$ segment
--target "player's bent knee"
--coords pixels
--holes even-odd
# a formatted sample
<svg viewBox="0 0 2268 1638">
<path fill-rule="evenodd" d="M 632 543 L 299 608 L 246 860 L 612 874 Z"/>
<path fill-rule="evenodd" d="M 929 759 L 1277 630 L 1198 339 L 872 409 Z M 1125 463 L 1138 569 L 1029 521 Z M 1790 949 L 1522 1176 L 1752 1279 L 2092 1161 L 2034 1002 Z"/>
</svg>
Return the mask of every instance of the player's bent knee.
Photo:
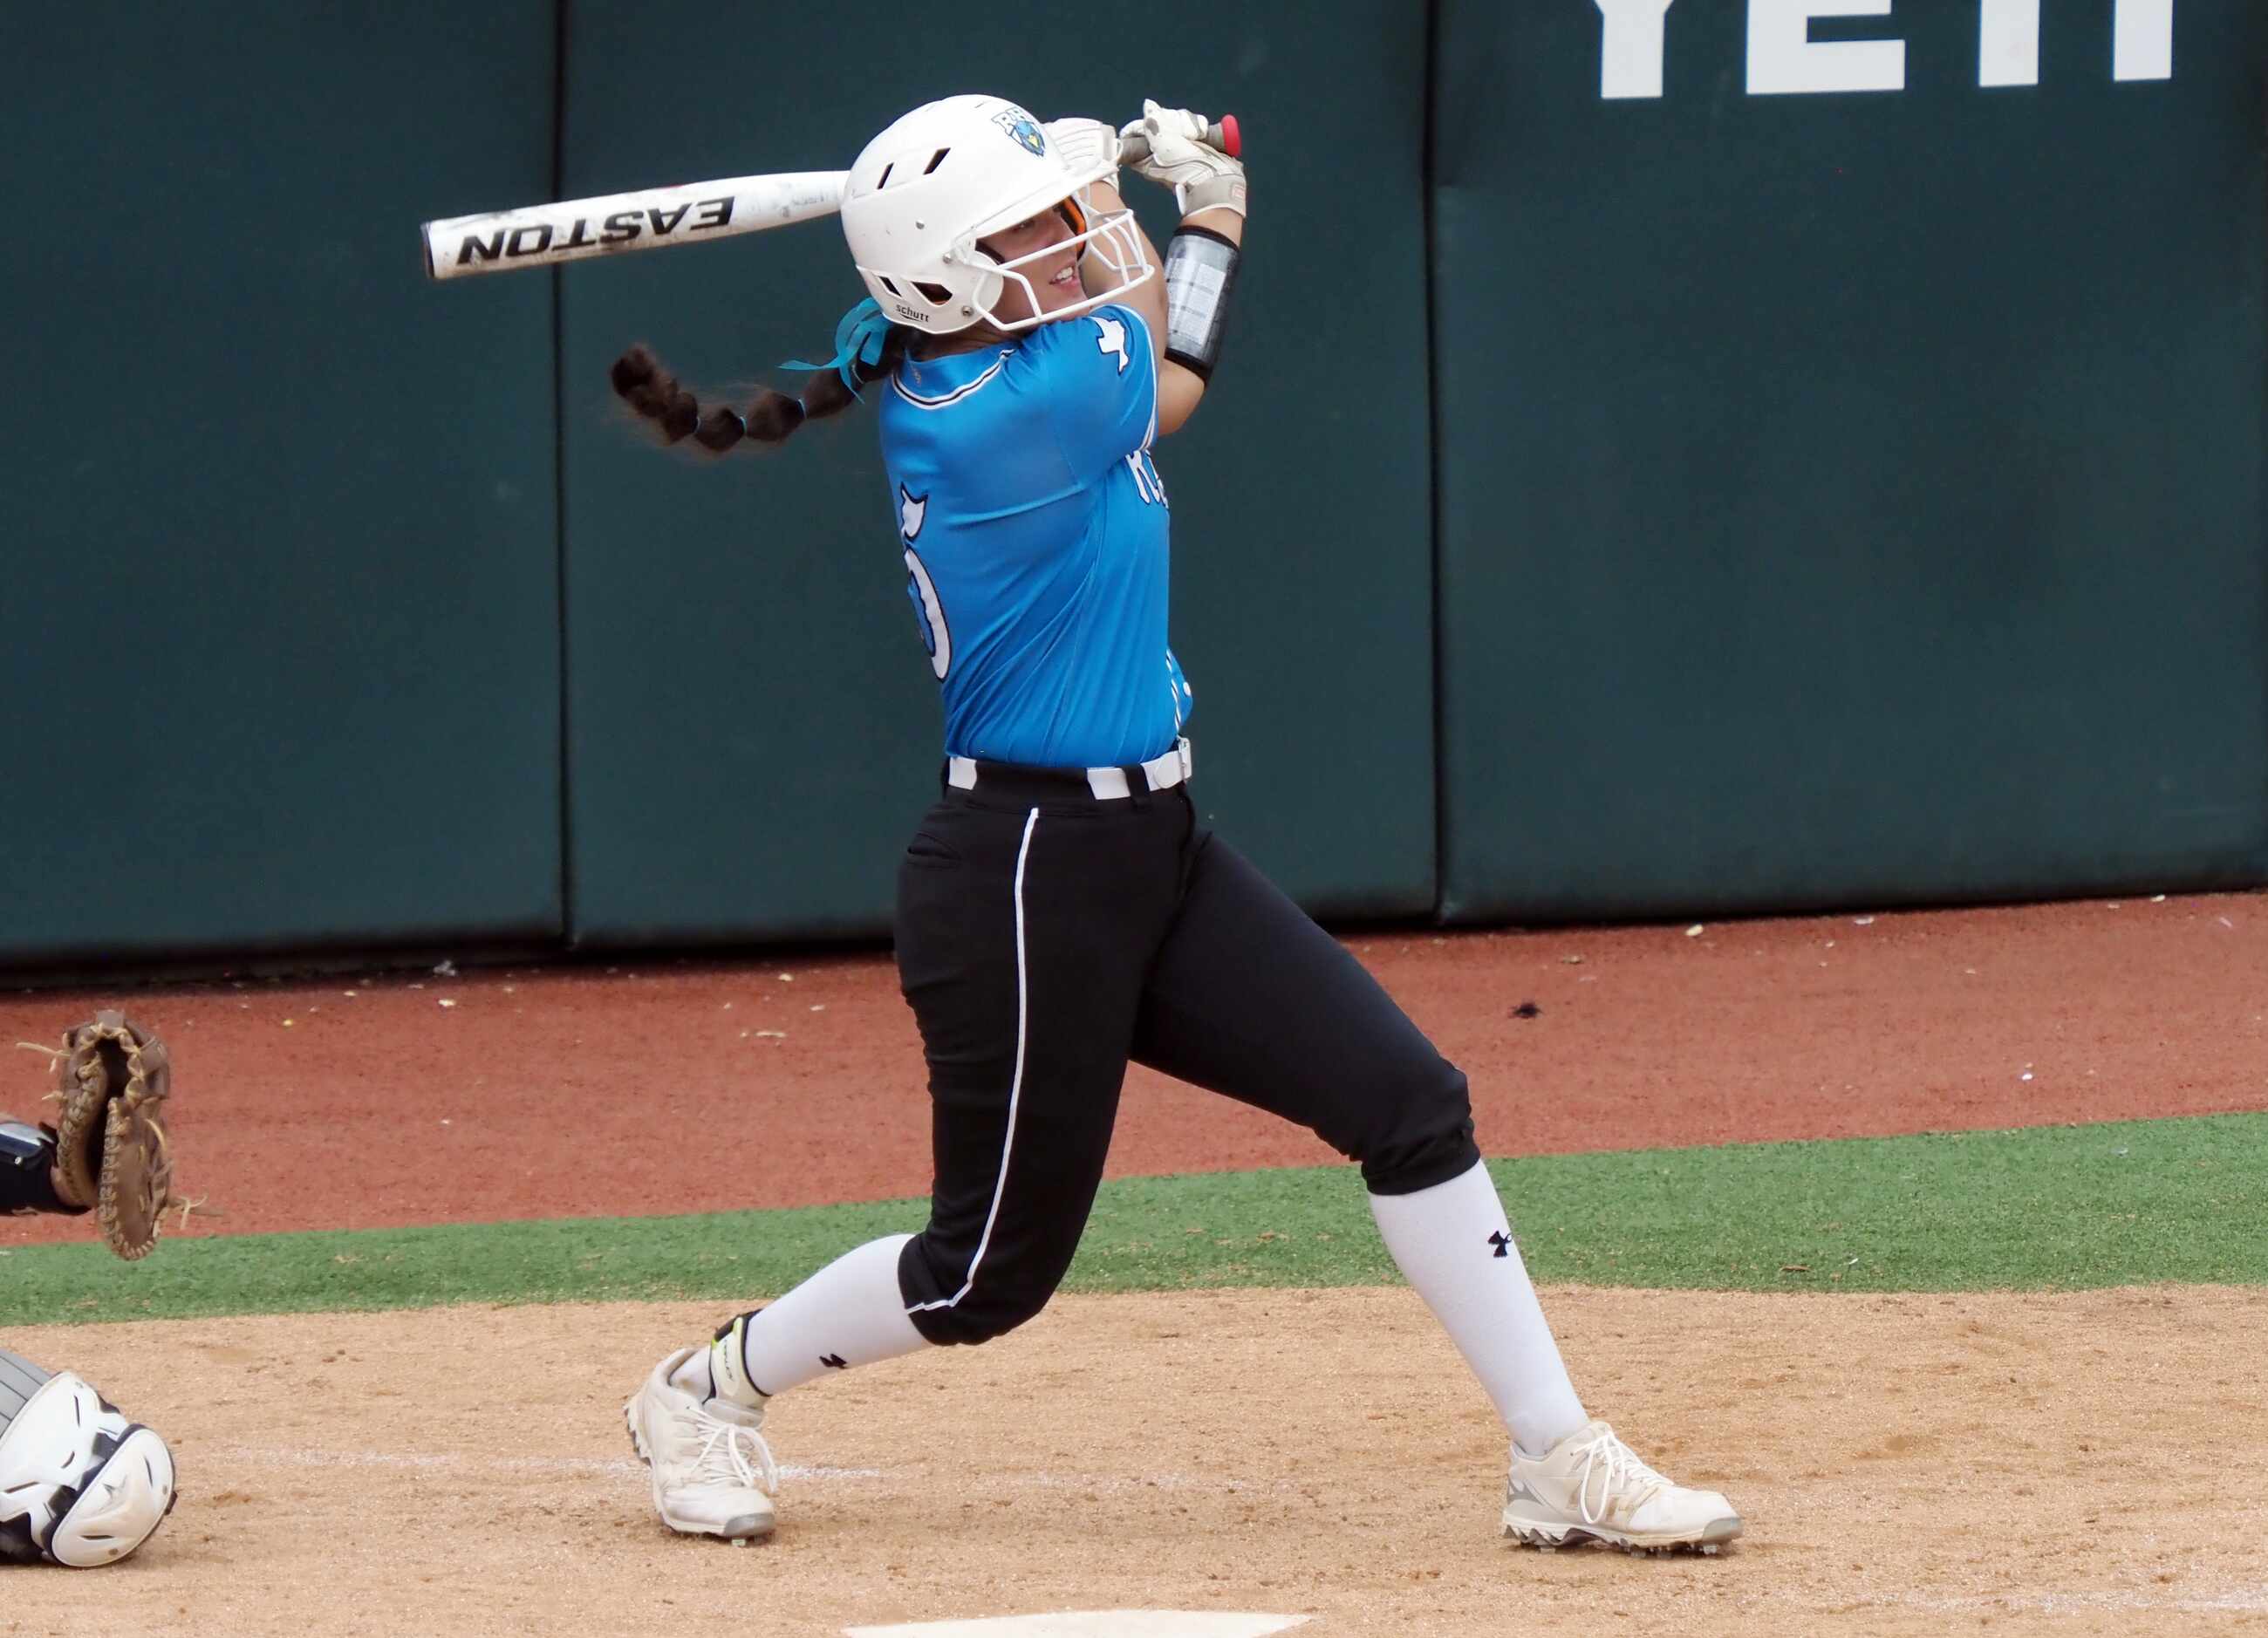
<svg viewBox="0 0 2268 1638">
<path fill-rule="evenodd" d="M 74 1568 L 92 1568 L 116 1562 L 140 1548 L 168 1515 L 177 1496 L 171 1450 L 154 1430 L 129 1421 L 76 1374 L 65 1371 L 44 1377 L 0 1429 L 0 1559 L 39 1560 Z"/>
<path fill-rule="evenodd" d="M 939 1346 L 973 1346 L 994 1340 L 1033 1319 L 1044 1309 L 1052 1294 L 1052 1289 L 1038 1292 L 981 1294 L 972 1291 L 953 1306 L 915 1310 L 909 1316 L 925 1340 Z"/>
<path fill-rule="evenodd" d="M 993 1223 L 992 1234 L 978 1238 L 973 1252 L 963 1237 L 939 1233 L 934 1225 L 908 1240 L 900 1256 L 898 1274 L 909 1319 L 925 1340 L 936 1345 L 975 1345 L 993 1340 L 1035 1318 L 1047 1305 L 1071 1263 L 1083 1224 L 1067 1218 L 1058 1223 L 1020 1218 Z"/>
<path fill-rule="evenodd" d="M 1379 1119 L 1351 1156 L 1359 1162 L 1366 1187 L 1375 1194 L 1412 1194 L 1462 1174 L 1479 1160 L 1466 1077 L 1450 1069 L 1446 1076 L 1434 1076 L 1378 1102 Z"/>
</svg>

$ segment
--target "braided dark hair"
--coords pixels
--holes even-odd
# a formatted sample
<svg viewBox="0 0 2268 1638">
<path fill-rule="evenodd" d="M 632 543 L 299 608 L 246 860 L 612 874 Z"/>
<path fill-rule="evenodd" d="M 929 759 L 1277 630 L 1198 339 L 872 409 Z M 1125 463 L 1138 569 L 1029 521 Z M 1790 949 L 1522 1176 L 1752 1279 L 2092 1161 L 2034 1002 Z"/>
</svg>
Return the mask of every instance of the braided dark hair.
<svg viewBox="0 0 2268 1638">
<path fill-rule="evenodd" d="M 859 400 L 833 368 L 815 371 L 800 399 L 768 388 L 761 389 L 744 410 L 717 404 L 703 411 L 697 398 L 642 342 L 627 349 L 611 366 L 610 377 L 615 392 L 638 415 L 658 425 L 664 443 L 674 444 L 689 436 L 704 450 L 721 455 L 747 439 L 767 444 L 783 442 L 806 421 L 835 415 Z M 871 365 L 860 361 L 853 366 L 862 386 L 888 376 L 905 356 L 917 333 L 902 326 L 890 327 L 880 361 Z"/>
</svg>

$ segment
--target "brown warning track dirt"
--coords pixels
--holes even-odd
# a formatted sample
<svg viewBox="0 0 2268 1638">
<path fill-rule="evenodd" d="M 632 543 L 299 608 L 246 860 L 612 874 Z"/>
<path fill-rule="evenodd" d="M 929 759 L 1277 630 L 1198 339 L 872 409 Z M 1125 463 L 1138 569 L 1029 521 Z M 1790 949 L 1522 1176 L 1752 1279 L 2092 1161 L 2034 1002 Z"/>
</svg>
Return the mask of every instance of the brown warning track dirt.
<svg viewBox="0 0 2268 1638">
<path fill-rule="evenodd" d="M 2257 1547 L 2268 1520 L 2268 1426 L 2253 1365 L 2268 1292 L 2189 1289 L 2013 1296 L 1837 1296 L 1551 1290 L 1545 1296 L 1587 1400 L 1669 1472 L 1724 1488 L 1747 1517 L 1748 1539 L 1719 1559 L 1655 1560 L 1513 1549 L 1494 1532 L 1505 1440 L 1485 1400 L 1410 1291 L 1225 1292 L 1066 1299 L 1001 1343 L 894 1361 L 781 1397 L 770 1421 L 788 1477 L 778 1538 L 747 1550 L 669 1536 L 654 1520 L 621 1429 L 620 1402 L 656 1356 L 706 1332 L 715 1314 L 693 1305 L 485 1310 L 31 1329 L 8 1340 L 39 1357 L 70 1361 L 175 1442 L 185 1500 L 144 1554 L 99 1573 L 0 1568 L 0 1633 L 70 1638 L 88 1633 L 269 1635 L 762 1633 L 799 1638 L 862 1624 L 1072 1609 L 1240 1609 L 1313 1614 L 1300 1638 L 1651 1634 L 2110 1634 L 2268 1631 L 2268 1575 Z"/>
<path fill-rule="evenodd" d="M 98 1005 L 122 1001 L 173 1048 L 180 1177 L 228 1215 L 192 1220 L 190 1232 L 242 1232 L 560 1216 L 664 1214 L 922 1194 L 929 1184 L 927 1110 L 917 1037 L 886 956 L 383 974 L 0 996 L 0 1041 L 51 1041 Z M 1351 944 L 1471 1080 L 1482 1145 L 1495 1155 L 1850 1135 L 2268 1108 L 2268 894 L 1719 923 L 1689 937 L 1683 928 L 1352 937 Z M 1251 1111 L 1138 1070 L 1130 1081 L 1111 1163 L 1117 1175 L 1330 1163 L 1320 1142 Z M 31 1113 L 44 1086 L 42 1061 L 26 1052 L 0 1058 L 0 1111 Z M 79 1227 L 48 1218 L 0 1221 L 0 1245 L 77 1237 Z"/>
</svg>

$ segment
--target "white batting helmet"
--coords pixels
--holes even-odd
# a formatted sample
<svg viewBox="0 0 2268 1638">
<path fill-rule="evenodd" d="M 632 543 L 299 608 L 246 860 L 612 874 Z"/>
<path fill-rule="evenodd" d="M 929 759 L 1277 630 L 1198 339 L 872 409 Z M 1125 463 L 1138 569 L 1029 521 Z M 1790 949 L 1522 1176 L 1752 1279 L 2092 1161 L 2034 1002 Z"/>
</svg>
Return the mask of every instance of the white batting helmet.
<svg viewBox="0 0 2268 1638">
<path fill-rule="evenodd" d="M 146 1541 L 170 1510 L 175 1497 L 175 1473 L 169 1449 L 153 1429 L 129 1421 L 82 1379 L 67 1370 L 51 1375 L 18 1356 L 0 1350 L 0 1557 L 33 1556 L 72 1568 L 93 1568 L 123 1560 Z"/>
<path fill-rule="evenodd" d="M 934 334 L 953 334 L 983 320 L 1007 332 L 1085 312 L 1153 276 L 1129 210 L 1099 217 L 1086 207 L 1086 190 L 1114 170 L 1108 161 L 1077 169 L 1067 163 L 1038 121 L 1020 107 L 998 96 L 960 95 L 926 104 L 899 118 L 865 145 L 846 179 L 840 216 L 852 257 L 871 293 L 891 320 Z M 1055 206 L 1064 206 L 1075 231 L 1071 242 L 1091 246 L 1119 282 L 1073 305 L 1041 314 L 1038 296 L 1020 269 L 1026 262 L 1061 254 L 1063 245 L 1003 264 L 980 248 L 977 241 Z M 1035 316 L 1008 324 L 994 317 L 993 309 L 1009 279 L 1023 284 Z"/>
</svg>

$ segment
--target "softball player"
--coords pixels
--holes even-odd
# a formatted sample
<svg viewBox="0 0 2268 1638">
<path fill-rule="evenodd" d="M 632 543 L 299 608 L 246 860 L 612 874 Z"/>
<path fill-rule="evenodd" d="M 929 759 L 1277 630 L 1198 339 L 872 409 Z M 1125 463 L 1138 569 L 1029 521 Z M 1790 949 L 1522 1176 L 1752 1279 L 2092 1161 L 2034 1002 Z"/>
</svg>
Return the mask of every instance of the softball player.
<svg viewBox="0 0 2268 1638">
<path fill-rule="evenodd" d="M 1169 503 L 1151 447 L 1189 418 L 1213 371 L 1240 257 L 1248 187 L 1241 163 L 1208 144 L 1201 117 L 1151 104 L 1123 136 L 1138 173 L 1174 189 L 1183 216 L 1161 262 L 1116 191 L 1122 135 L 1093 120 L 1042 124 L 1005 99 L 963 95 L 916 108 L 865 147 L 847 181 L 843 228 L 871 297 L 845 318 L 833 365 L 799 401 L 771 394 L 749 411 L 748 435 L 773 442 L 871 386 L 915 619 L 943 694 L 946 761 L 940 790 L 899 863 L 895 936 L 902 988 L 921 1027 L 932 1098 L 936 1186 L 926 1229 L 855 1248 L 772 1304 L 660 1360 L 625 1410 L 663 1522 L 678 1531 L 751 1539 L 774 1529 L 777 1472 L 760 1429 L 770 1397 L 827 1373 L 932 1347 L 986 1342 L 1036 1315 L 1066 1271 L 1101 1177 L 1124 1069 L 1130 1059 L 1301 1123 L 1359 1164 L 1385 1244 L 1476 1371 L 1513 1436 L 1502 1527 L 1521 1542 L 1712 1550 L 1742 1529 L 1723 1495 L 1672 1485 L 1586 1412 L 1570 1383 L 1474 1140 L 1466 1083 L 1355 960 L 1198 819 L 1189 797 L 1190 690 L 1167 637 Z"/>
<path fill-rule="evenodd" d="M 169 1448 L 153 1429 L 129 1421 L 82 1379 L 69 1371 L 51 1373 L 18 1355 L 0 1348 L 0 1562 L 47 1561 L 74 1568 L 97 1567 L 123 1560 L 147 1540 L 171 1509 L 175 1499 L 174 1469 Z M 40 1211 L 76 1215 L 58 1200 L 51 1179 L 55 1140 L 46 1129 L 0 1114 L 0 1215 Z"/>
</svg>

